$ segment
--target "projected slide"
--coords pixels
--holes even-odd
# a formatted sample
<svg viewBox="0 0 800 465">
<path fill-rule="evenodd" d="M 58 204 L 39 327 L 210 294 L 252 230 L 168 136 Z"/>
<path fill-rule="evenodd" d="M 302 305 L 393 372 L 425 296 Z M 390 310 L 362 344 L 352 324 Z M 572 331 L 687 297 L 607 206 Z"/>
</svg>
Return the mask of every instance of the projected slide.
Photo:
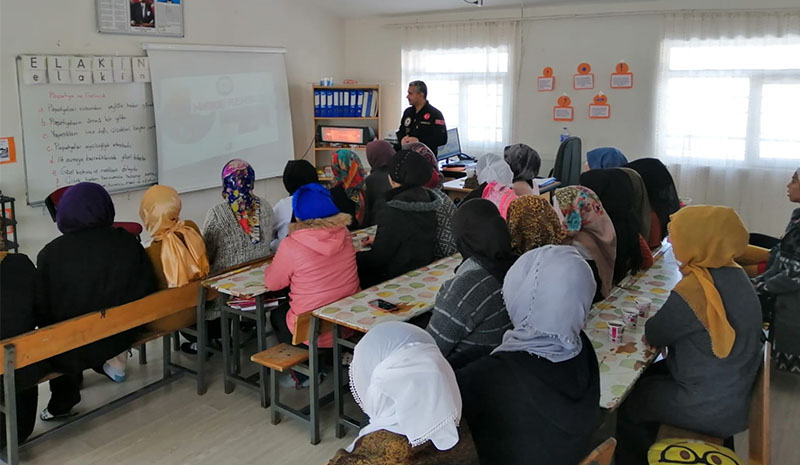
<svg viewBox="0 0 800 465">
<path fill-rule="evenodd" d="M 198 76 L 190 78 L 166 78 L 161 83 L 161 110 L 165 117 L 158 125 L 164 137 L 159 142 L 163 150 L 171 153 L 182 152 L 183 157 L 170 157 L 163 162 L 164 169 L 171 169 L 224 155 L 232 158 L 241 151 L 268 145 L 278 140 L 278 130 L 274 108 L 270 103 L 275 101 L 274 80 L 270 72 Z"/>
<path fill-rule="evenodd" d="M 286 161 L 295 158 L 291 121 L 291 112 L 283 51 L 250 47 L 197 46 L 174 44 L 149 44 L 147 48 L 152 86 L 158 161 L 158 181 L 181 192 L 220 187 L 220 171 L 229 159 L 240 158 L 250 163 L 256 174 L 256 179 L 263 179 L 282 175 Z"/>
</svg>

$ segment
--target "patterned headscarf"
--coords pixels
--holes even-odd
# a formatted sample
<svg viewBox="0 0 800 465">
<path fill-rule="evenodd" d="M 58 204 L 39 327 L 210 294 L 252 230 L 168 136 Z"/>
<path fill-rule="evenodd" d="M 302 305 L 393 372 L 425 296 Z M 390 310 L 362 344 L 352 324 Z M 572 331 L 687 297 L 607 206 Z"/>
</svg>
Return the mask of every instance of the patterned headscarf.
<svg viewBox="0 0 800 465">
<path fill-rule="evenodd" d="M 63 195 L 59 203 L 56 218 L 57 227 L 61 233 L 66 234 L 87 229 L 113 225 L 115 210 L 111 197 L 101 185 L 90 182 L 83 182 L 70 187 Z"/>
<path fill-rule="evenodd" d="M 443 177 L 439 171 L 437 157 L 428 146 L 421 142 L 415 142 L 401 146 L 404 149 L 411 150 L 418 153 L 424 157 L 430 164 L 433 170 L 433 172 L 428 182 L 423 186 L 432 189 L 438 189 L 442 188 L 443 182 Z"/>
<path fill-rule="evenodd" d="M 601 293 L 606 298 L 611 291 L 616 253 L 616 236 L 613 224 L 606 212 L 598 196 L 588 188 L 581 186 L 569 186 L 556 191 L 554 205 L 557 211 L 563 218 L 563 224 L 567 230 L 568 238 L 566 242 L 576 243 L 583 247 L 591 256 L 596 265 L 601 283 Z"/>
<path fill-rule="evenodd" d="M 742 255 L 747 248 L 749 235 L 740 218 L 733 209 L 724 206 L 687 206 L 671 216 L 669 231 L 675 257 L 681 265 L 680 270 L 683 277 L 674 289 L 690 307 L 709 334 L 714 355 L 719 358 L 726 358 L 732 350 L 735 340 L 735 331 L 728 321 L 726 309 L 709 269 L 725 267 L 740 267 L 735 263 L 734 258 Z"/>
<path fill-rule="evenodd" d="M 356 221 L 359 225 L 363 222 L 365 214 L 365 201 L 364 192 L 366 175 L 361 161 L 358 155 L 353 151 L 346 149 L 341 149 L 334 152 L 332 158 L 332 169 L 335 184 L 341 185 L 350 200 L 356 204 Z"/>
<path fill-rule="evenodd" d="M 257 244 L 261 241 L 260 226 L 260 199 L 252 193 L 254 187 L 255 175 L 253 168 L 246 161 L 239 159 L 233 159 L 226 164 L 222 171 L 223 190 L 222 195 L 229 205 L 237 222 L 250 237 L 253 244 Z"/>
<path fill-rule="evenodd" d="M 511 235 L 512 247 L 515 253 L 520 255 L 530 250 L 546 245 L 560 245 L 566 237 L 566 232 L 557 214 L 551 205 L 541 197 L 533 195 L 524 195 L 512 201 L 508 209 L 508 224 Z"/>
</svg>

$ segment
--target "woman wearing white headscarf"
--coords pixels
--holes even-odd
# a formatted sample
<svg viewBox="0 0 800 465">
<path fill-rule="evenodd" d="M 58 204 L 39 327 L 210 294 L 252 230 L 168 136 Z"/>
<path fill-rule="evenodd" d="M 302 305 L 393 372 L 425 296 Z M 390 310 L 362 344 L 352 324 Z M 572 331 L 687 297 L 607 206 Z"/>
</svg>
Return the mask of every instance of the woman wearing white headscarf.
<svg viewBox="0 0 800 465">
<path fill-rule="evenodd" d="M 590 267 L 574 247 L 548 245 L 524 253 L 507 272 L 503 287 L 504 300 L 513 328 L 505 333 L 502 344 L 489 356 L 475 362 L 458 371 L 457 376 L 464 404 L 464 416 L 470 428 L 482 464 L 531 465 L 574 464 L 586 455 L 599 407 L 600 386 L 597 358 L 591 343 L 582 330 L 595 292 L 596 284 Z"/>
<path fill-rule="evenodd" d="M 400 322 L 388 322 L 376 326 L 356 345 L 350 369 L 351 389 L 358 404 L 370 419 L 370 424 L 361 429 L 355 441 L 345 450 L 338 451 L 328 465 L 358 465 L 465 464 L 477 464 L 477 455 L 466 427 L 458 427 L 461 417 L 461 400 L 455 376 L 430 335 L 414 325 Z"/>
<path fill-rule="evenodd" d="M 538 194 L 538 187 L 531 188 L 527 183 L 523 182 L 525 188 L 519 192 L 514 182 L 514 174 L 508 163 L 499 155 L 489 153 L 480 158 L 476 165 L 477 180 L 480 185 L 466 196 L 463 201 L 470 200 L 474 198 L 485 198 L 496 204 L 504 219 L 509 204 L 519 195 L 532 194 Z"/>
</svg>

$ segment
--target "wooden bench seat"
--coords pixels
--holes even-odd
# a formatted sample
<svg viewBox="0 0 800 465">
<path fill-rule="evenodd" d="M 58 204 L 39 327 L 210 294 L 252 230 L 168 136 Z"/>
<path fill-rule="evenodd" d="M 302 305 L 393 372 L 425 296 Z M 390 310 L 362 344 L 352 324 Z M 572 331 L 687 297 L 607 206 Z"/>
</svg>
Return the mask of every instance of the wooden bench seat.
<svg viewBox="0 0 800 465">
<path fill-rule="evenodd" d="M 309 354 L 307 349 L 298 347 L 283 343 L 281 343 L 266 350 L 258 353 L 251 356 L 251 361 L 270 369 L 282 372 L 308 360 Z"/>
<path fill-rule="evenodd" d="M 171 362 L 170 331 L 156 329 L 159 325 L 154 323 L 163 321 L 197 306 L 200 283 L 196 281 L 180 287 L 163 290 L 126 304 L 102 311 L 92 312 L 17 336 L 0 341 L 0 372 L 3 376 L 4 393 L 0 410 L 5 416 L 7 444 L 4 460 L 10 465 L 18 465 L 20 449 L 37 443 L 73 424 L 93 418 L 175 380 L 185 373 L 195 374 L 193 370 Z M 18 444 L 17 436 L 16 383 L 16 371 L 20 369 L 65 353 L 71 350 L 137 328 L 148 328 L 146 335 L 133 345 L 140 345 L 160 337 L 164 337 L 163 378 L 104 406 L 61 423 L 56 427 L 29 439 L 23 444 Z M 44 376 L 39 382 L 44 382 L 61 375 L 54 372 Z M 216 292 L 200 294 L 205 301 L 216 297 Z"/>
</svg>

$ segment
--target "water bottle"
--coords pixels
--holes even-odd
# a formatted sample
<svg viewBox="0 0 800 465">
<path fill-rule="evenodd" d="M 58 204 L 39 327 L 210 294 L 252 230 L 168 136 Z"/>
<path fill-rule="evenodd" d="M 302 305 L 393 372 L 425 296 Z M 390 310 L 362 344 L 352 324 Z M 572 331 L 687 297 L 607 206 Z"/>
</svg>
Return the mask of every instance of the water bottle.
<svg viewBox="0 0 800 465">
<path fill-rule="evenodd" d="M 563 131 L 560 136 L 560 142 L 564 142 L 566 139 L 570 137 L 570 134 L 567 128 L 565 127 L 564 126 Z"/>
</svg>

